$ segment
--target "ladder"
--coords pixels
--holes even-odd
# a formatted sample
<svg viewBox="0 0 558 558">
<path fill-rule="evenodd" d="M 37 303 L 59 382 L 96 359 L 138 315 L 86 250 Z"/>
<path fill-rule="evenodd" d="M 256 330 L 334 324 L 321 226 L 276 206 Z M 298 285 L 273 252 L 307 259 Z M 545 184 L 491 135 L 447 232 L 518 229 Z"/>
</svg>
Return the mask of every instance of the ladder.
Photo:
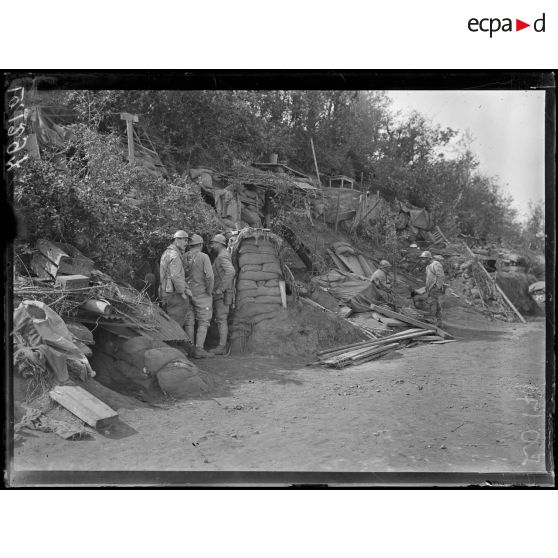
<svg viewBox="0 0 558 558">
<path fill-rule="evenodd" d="M 442 242 L 444 242 L 447 244 L 449 244 L 448 240 L 446 239 L 438 225 L 433 229 L 432 235 L 434 239 L 434 244 L 438 244 Z"/>
</svg>

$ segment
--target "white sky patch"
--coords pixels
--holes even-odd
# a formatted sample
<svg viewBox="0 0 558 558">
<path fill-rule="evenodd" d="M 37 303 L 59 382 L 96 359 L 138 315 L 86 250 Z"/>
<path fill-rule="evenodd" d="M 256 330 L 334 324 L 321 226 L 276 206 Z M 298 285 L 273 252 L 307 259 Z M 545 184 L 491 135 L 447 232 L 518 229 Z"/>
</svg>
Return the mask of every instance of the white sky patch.
<svg viewBox="0 0 558 558">
<path fill-rule="evenodd" d="M 406 115 L 415 110 L 443 128 L 449 127 L 461 131 L 469 131 L 473 139 L 471 147 L 480 162 L 479 171 L 491 176 L 497 176 L 504 192 L 512 196 L 520 217 L 525 217 L 529 202 L 544 201 L 544 117 L 545 95 L 543 91 L 389 91 L 388 95 L 393 100 L 392 109 Z"/>
</svg>

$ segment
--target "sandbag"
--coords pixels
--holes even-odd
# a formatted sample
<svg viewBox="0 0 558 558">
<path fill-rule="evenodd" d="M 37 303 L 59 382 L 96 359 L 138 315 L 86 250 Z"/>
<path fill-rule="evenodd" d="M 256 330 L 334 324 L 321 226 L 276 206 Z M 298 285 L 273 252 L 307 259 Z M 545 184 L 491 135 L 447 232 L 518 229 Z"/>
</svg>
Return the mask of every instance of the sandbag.
<svg viewBox="0 0 558 558">
<path fill-rule="evenodd" d="M 241 268 L 241 272 L 254 271 L 261 271 L 262 269 L 262 264 L 248 264 L 250 265 L 246 265 Z"/>
<path fill-rule="evenodd" d="M 279 279 L 273 279 L 271 280 L 266 280 L 263 285 L 269 288 L 274 287 L 279 287 Z"/>
<path fill-rule="evenodd" d="M 139 336 L 128 340 L 121 345 L 118 354 L 119 358 L 140 369 L 144 368 L 144 354 L 146 350 L 155 348 L 168 347 L 168 345 L 162 341 L 156 340 L 143 336 Z"/>
<path fill-rule="evenodd" d="M 244 241 L 239 250 L 239 254 L 255 253 L 270 254 L 277 255 L 278 251 L 274 246 L 270 244 L 261 246 L 252 244 L 247 245 Z"/>
<path fill-rule="evenodd" d="M 177 349 L 169 346 L 169 347 L 153 349 L 147 350 L 144 354 L 144 365 L 149 373 L 154 374 L 171 362 L 176 361 L 188 361 L 183 353 Z"/>
<path fill-rule="evenodd" d="M 263 237 L 251 237 L 245 238 L 242 242 L 242 246 L 263 246 L 274 247 L 277 245 L 267 238 Z"/>
<path fill-rule="evenodd" d="M 239 317 L 238 323 L 253 324 L 257 324 L 265 320 L 273 319 L 280 315 L 281 311 L 280 307 L 269 312 L 252 316 Z"/>
<path fill-rule="evenodd" d="M 261 220 L 259 214 L 255 211 L 250 210 L 243 206 L 242 205 L 241 214 L 241 219 L 251 226 L 257 227 L 261 226 Z"/>
<path fill-rule="evenodd" d="M 280 292 L 279 287 L 268 287 L 264 286 L 260 286 L 256 289 L 244 290 L 239 293 L 238 300 L 243 300 L 241 299 L 249 297 L 272 296 L 280 296 Z"/>
<path fill-rule="evenodd" d="M 240 308 L 236 309 L 235 314 L 235 318 L 242 318 L 254 316 L 261 314 L 268 313 L 276 309 L 280 309 L 282 304 L 274 302 L 255 302 L 247 302 Z"/>
<path fill-rule="evenodd" d="M 240 255 L 239 260 L 239 265 L 241 268 L 246 265 L 262 264 L 267 263 L 277 262 L 277 255 L 273 254 L 259 252 L 257 253 L 245 253 Z"/>
<path fill-rule="evenodd" d="M 250 290 L 256 289 L 257 285 L 255 281 L 247 279 L 244 278 L 243 274 L 242 273 L 242 278 L 237 281 L 237 291 Z"/>
<path fill-rule="evenodd" d="M 176 398 L 185 398 L 199 395 L 208 391 L 209 387 L 199 374 L 199 370 L 193 364 L 189 363 L 173 363 L 165 366 L 157 372 L 156 376 L 160 389 L 167 395 Z"/>
<path fill-rule="evenodd" d="M 123 360 L 117 359 L 115 363 L 117 370 L 127 378 L 128 384 L 130 387 L 134 386 L 142 388 L 149 392 L 153 392 L 154 387 L 157 388 L 157 384 L 155 376 L 144 373 L 143 369 L 130 364 Z"/>
<path fill-rule="evenodd" d="M 262 265 L 262 271 L 267 272 L 273 272 L 282 275 L 282 271 L 280 266 L 278 262 L 274 262 L 270 263 L 266 263 Z"/>
<path fill-rule="evenodd" d="M 276 273 L 261 271 L 250 271 L 248 272 L 243 272 L 241 276 L 243 278 L 240 280 L 249 280 L 253 282 L 258 282 L 260 281 L 265 282 L 269 280 L 278 280 L 278 274 Z"/>
</svg>

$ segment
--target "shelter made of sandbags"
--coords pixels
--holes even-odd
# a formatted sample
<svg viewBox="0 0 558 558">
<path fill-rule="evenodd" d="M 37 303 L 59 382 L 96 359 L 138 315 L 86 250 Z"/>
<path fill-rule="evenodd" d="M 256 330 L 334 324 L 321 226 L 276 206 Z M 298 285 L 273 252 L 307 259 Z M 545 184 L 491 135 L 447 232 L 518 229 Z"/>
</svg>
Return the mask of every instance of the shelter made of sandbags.
<svg viewBox="0 0 558 558">
<path fill-rule="evenodd" d="M 237 236 L 232 247 L 232 257 L 237 273 L 235 284 L 235 305 L 232 318 L 231 340 L 233 350 L 242 350 L 246 340 L 257 325 L 263 321 L 277 318 L 284 310 L 282 302 L 281 285 L 285 278 L 281 262 L 281 251 L 283 247 L 283 241 L 280 237 L 266 229 L 245 228 Z"/>
</svg>

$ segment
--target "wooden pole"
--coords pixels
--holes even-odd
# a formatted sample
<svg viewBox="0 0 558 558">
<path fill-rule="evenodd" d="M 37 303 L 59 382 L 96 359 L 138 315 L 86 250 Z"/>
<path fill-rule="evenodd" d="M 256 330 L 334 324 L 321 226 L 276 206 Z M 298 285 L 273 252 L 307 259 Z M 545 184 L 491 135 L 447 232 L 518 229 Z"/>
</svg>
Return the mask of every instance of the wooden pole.
<svg viewBox="0 0 558 558">
<path fill-rule="evenodd" d="M 317 175 L 318 181 L 320 188 L 322 187 L 318 167 L 315 151 L 312 137 L 310 139 L 311 141 L 311 145 L 313 156 L 315 167 Z"/>
<path fill-rule="evenodd" d="M 128 150 L 129 161 L 131 165 L 135 165 L 134 140 L 134 132 L 133 123 L 139 121 L 138 115 L 127 113 L 120 113 L 120 118 L 126 121 L 127 132 Z"/>
<path fill-rule="evenodd" d="M 518 317 L 522 323 L 526 323 L 526 321 L 519 311 L 517 309 L 505 294 L 498 284 L 494 280 L 494 284 L 496 288 L 503 298 L 511 308 Z"/>
<path fill-rule="evenodd" d="M 445 338 L 452 338 L 452 336 L 446 332 L 436 326 L 429 324 L 425 323 L 405 315 L 399 313 L 379 306 L 371 303 L 370 308 L 375 311 L 388 317 L 394 318 L 416 327 L 417 327 L 429 330 L 434 330 L 439 335 Z"/>
<path fill-rule="evenodd" d="M 497 290 L 504 300 L 518 317 L 522 323 L 526 323 L 525 319 L 505 294 L 480 261 L 479 266 L 489 279 L 494 285 Z M 465 242 L 464 245 L 470 255 L 477 261 L 478 261 L 477 257 L 468 246 Z"/>
</svg>

